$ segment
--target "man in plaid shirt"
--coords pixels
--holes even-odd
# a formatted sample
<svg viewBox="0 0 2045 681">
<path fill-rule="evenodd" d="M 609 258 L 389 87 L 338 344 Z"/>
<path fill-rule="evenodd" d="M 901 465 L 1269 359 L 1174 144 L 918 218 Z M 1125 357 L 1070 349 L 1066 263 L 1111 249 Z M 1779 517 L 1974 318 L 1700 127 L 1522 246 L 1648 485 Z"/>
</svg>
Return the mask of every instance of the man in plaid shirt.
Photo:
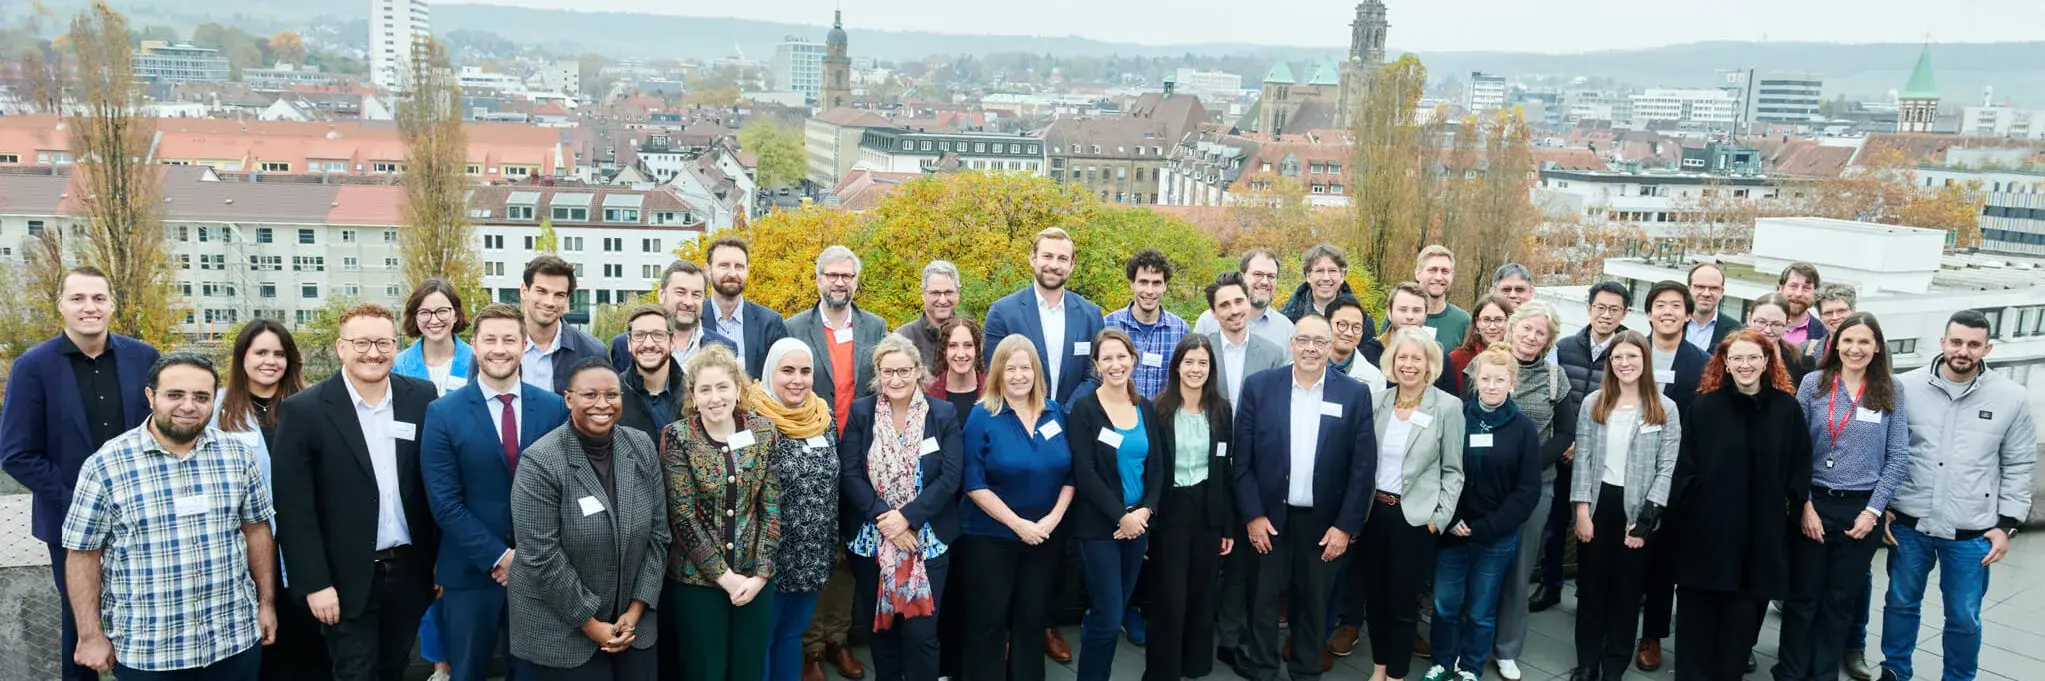
<svg viewBox="0 0 2045 681">
<path fill-rule="evenodd" d="M 1162 301 L 1173 274 L 1172 267 L 1164 254 L 1154 249 L 1145 249 L 1134 254 L 1124 267 L 1132 292 L 1132 300 L 1129 305 L 1106 315 L 1105 326 L 1124 330 L 1135 341 L 1138 358 L 1131 380 L 1138 392 L 1145 398 L 1154 398 L 1166 386 L 1169 369 L 1167 365 L 1175 347 L 1189 331 L 1189 326 L 1182 318 L 1162 308 Z"/>
<path fill-rule="evenodd" d="M 84 464 L 62 531 L 69 598 L 78 617 L 77 662 L 102 673 L 112 670 L 121 679 L 251 680 L 257 678 L 262 644 L 273 642 L 276 627 L 271 584 L 277 553 L 268 523 L 273 515 L 271 498 L 253 450 L 208 428 L 219 378 L 209 360 L 195 354 L 176 353 L 162 357 L 149 371 L 146 391 L 152 414 L 145 424 L 111 439 Z"/>
</svg>

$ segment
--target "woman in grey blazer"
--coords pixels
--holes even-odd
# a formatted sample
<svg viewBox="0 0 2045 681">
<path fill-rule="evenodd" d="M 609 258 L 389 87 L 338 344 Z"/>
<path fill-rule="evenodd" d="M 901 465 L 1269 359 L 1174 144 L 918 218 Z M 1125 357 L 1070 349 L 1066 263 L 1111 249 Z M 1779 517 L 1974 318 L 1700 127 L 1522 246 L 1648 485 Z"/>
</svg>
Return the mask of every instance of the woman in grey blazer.
<svg viewBox="0 0 2045 681">
<path fill-rule="evenodd" d="M 571 370 L 565 393 L 570 422 L 537 440 L 519 456 L 510 499 L 516 554 L 507 587 L 511 654 L 531 663 L 536 681 L 567 680 L 650 681 L 657 677 L 656 621 L 648 612 L 658 603 L 670 539 L 659 458 L 651 438 L 637 430 L 615 428 L 622 408 L 620 379 L 603 357 L 581 359 Z"/>
<path fill-rule="evenodd" d="M 1373 393 L 1372 403 L 1378 449 L 1373 501 L 1361 539 L 1362 550 L 1353 561 L 1351 590 L 1344 609 L 1355 610 L 1366 604 L 1375 679 L 1404 679 L 1410 673 L 1413 643 L 1417 632 L 1419 597 L 1432 572 L 1437 535 L 1450 525 L 1464 484 L 1462 457 L 1465 441 L 1465 416 L 1461 400 L 1433 384 L 1442 377 L 1443 357 L 1440 343 L 1428 336 L 1424 327 L 1410 326 L 1393 331 L 1378 366 L 1393 386 Z"/>
<path fill-rule="evenodd" d="M 1608 366 L 1600 388 L 1584 400 L 1577 423 L 1576 474 L 1572 483 L 1576 535 L 1579 541 L 1579 603 L 1576 627 L 1577 666 L 1570 681 L 1619 681 L 1623 676 L 1633 648 L 1647 562 L 1646 542 L 1654 533 L 1666 505 L 1681 442 L 1681 424 L 1675 402 L 1657 390 L 1649 342 L 1637 332 L 1620 331 L 1607 350 Z"/>
</svg>

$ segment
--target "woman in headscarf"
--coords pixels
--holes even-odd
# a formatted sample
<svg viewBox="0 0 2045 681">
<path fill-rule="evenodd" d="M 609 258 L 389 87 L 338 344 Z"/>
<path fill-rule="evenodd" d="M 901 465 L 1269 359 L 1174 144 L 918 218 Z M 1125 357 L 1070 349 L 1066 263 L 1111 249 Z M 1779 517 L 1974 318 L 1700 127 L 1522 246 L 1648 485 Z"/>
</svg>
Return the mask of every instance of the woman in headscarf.
<svg viewBox="0 0 2045 681">
<path fill-rule="evenodd" d="M 777 576 L 767 681 L 799 681 L 805 664 L 814 664 L 821 674 L 822 658 L 803 660 L 803 633 L 809 625 L 824 585 L 831 573 L 837 549 L 839 464 L 830 406 L 813 392 L 813 353 L 803 341 L 785 337 L 770 346 L 763 365 L 764 376 L 750 387 L 746 396 L 747 407 L 773 424 L 781 438 L 773 453 L 780 485 L 781 538 L 776 557 Z"/>
</svg>

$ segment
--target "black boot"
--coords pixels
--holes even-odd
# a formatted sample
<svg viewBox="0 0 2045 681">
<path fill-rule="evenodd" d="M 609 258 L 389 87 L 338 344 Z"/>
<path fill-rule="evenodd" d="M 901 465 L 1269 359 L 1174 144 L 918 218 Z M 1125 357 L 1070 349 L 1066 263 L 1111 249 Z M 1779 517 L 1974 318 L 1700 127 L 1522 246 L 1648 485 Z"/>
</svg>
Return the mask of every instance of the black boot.
<svg viewBox="0 0 2045 681">
<path fill-rule="evenodd" d="M 1529 599 L 1529 612 L 1542 612 L 1560 603 L 1562 597 L 1561 589 L 1544 585 L 1536 587 Z"/>
<path fill-rule="evenodd" d="M 1603 677 L 1600 668 L 1596 663 L 1591 665 L 1581 666 L 1572 671 L 1568 681 L 1602 681 Z"/>
</svg>

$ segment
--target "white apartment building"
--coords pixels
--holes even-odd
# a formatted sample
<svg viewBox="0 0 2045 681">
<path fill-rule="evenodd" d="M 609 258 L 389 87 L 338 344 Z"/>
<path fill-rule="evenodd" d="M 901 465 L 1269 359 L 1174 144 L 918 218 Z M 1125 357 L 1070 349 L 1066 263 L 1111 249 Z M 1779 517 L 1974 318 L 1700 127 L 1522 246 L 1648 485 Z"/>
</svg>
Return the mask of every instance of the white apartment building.
<svg viewBox="0 0 2045 681">
<path fill-rule="evenodd" d="M 543 223 L 554 228 L 558 256 L 575 266 L 578 285 L 570 300 L 572 312 L 587 312 L 590 306 L 631 302 L 654 288 L 661 271 L 675 259 L 674 250 L 704 233 L 703 212 L 667 189 L 629 190 L 610 187 L 488 187 L 475 190 L 469 203 L 481 243 L 477 252 L 484 268 L 483 285 L 498 301 L 517 304 L 525 262 L 540 254 L 538 241 Z"/>
<path fill-rule="evenodd" d="M 1473 113 L 1482 113 L 1499 110 L 1505 108 L 1507 97 L 1507 82 L 1506 77 L 1488 74 L 1480 71 L 1470 72 L 1464 104 L 1467 110 Z"/>
<path fill-rule="evenodd" d="M 564 95 L 572 97 L 581 94 L 580 65 L 577 61 L 555 61 L 539 67 L 533 78 L 539 91 Z"/>
<path fill-rule="evenodd" d="M 422 38 L 431 37 L 429 0 L 370 0 L 370 46 L 369 53 L 372 83 L 386 89 L 402 89 L 405 80 L 410 78 L 415 46 Z"/>
<path fill-rule="evenodd" d="M 2022 109 L 2009 106 L 1971 106 L 1962 108 L 1960 133 L 1964 135 L 1999 138 L 2036 140 L 2045 139 L 2045 110 L 2035 109 Z"/>
<path fill-rule="evenodd" d="M 229 62 L 218 50 L 183 44 L 173 45 L 154 40 L 142 41 L 134 57 L 134 75 L 145 81 L 161 83 L 222 82 L 229 80 L 231 71 Z"/>
<path fill-rule="evenodd" d="M 1632 120 L 1643 125 L 1650 121 L 1665 121 L 1694 125 L 1704 128 L 1726 128 L 1735 123 L 1739 110 L 1737 101 L 1725 92 L 1717 89 L 1680 89 L 1652 88 L 1628 97 L 1632 107 Z"/>
<path fill-rule="evenodd" d="M 1573 124 L 1583 120 L 1603 120 L 1629 124 L 1634 118 L 1633 102 L 1626 94 L 1614 91 L 1596 90 L 1571 90 L 1563 93 L 1560 98 L 1564 123 Z"/>
<path fill-rule="evenodd" d="M 1754 202 L 1801 198 L 1808 187 L 1765 177 L 1721 175 L 1697 172 L 1653 171 L 1631 172 L 1542 169 L 1533 192 L 1532 202 L 1550 219 L 1580 218 L 1629 224 L 1641 228 L 1648 237 L 1673 236 L 1700 219 L 1699 211 L 1708 199 L 1726 198 Z"/>
<path fill-rule="evenodd" d="M 1228 72 L 1203 70 L 1189 67 L 1179 67 L 1174 74 L 1175 91 L 1194 95 L 1238 95 L 1242 90 L 1242 76 Z"/>
<path fill-rule="evenodd" d="M 807 99 L 814 100 L 820 95 L 823 81 L 823 62 L 827 49 L 826 45 L 790 36 L 776 47 L 772 63 L 775 90 L 801 93 Z"/>
</svg>

